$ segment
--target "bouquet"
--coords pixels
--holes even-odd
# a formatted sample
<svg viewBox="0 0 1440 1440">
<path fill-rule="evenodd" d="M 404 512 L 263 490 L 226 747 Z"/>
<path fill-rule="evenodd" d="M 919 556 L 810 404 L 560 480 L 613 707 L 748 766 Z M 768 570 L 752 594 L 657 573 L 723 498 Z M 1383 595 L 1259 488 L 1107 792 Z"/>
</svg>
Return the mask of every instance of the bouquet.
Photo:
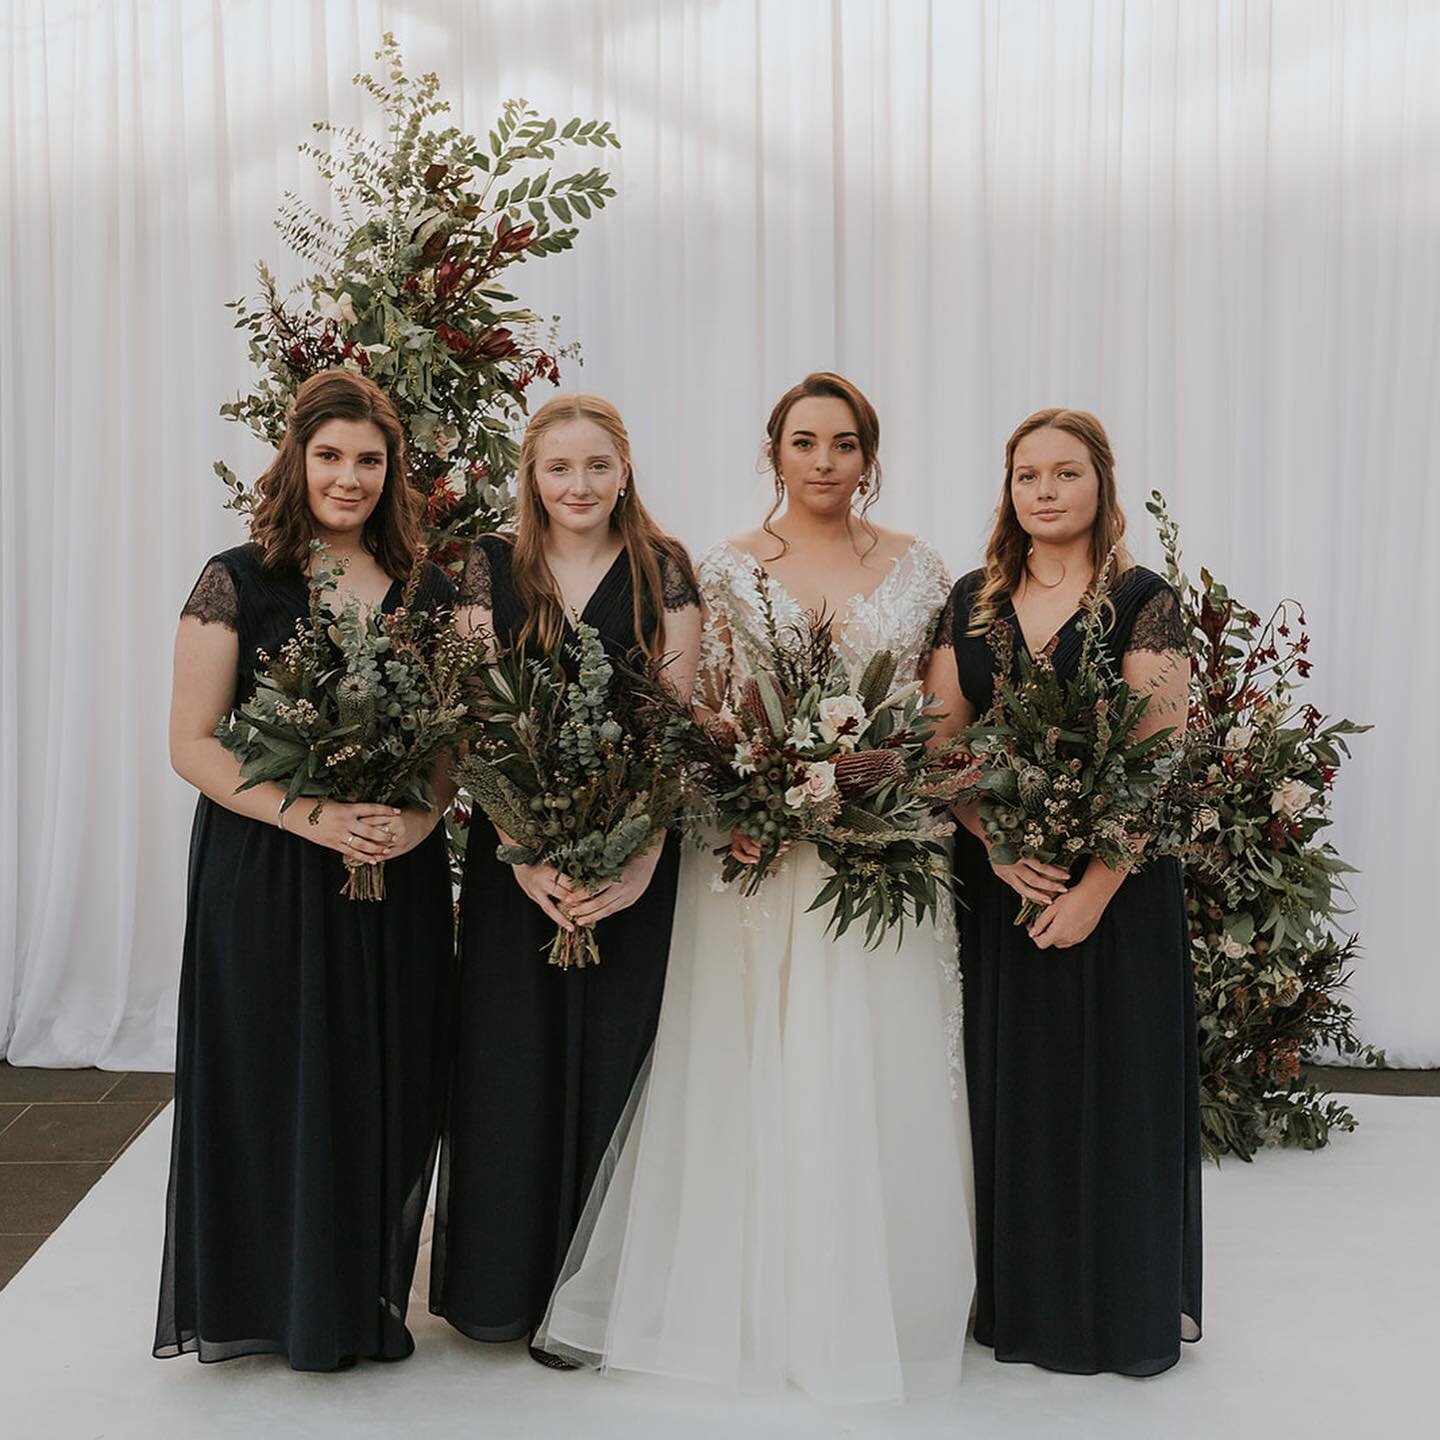
<svg viewBox="0 0 1440 1440">
<path fill-rule="evenodd" d="M 484 657 L 483 637 L 461 637 L 443 612 L 415 609 L 415 599 L 426 556 L 418 555 L 403 591 L 401 606 L 389 614 L 363 607 L 352 597 L 336 608 L 332 596 L 345 562 L 327 567 L 325 545 L 312 541 L 315 562 L 310 583 L 309 614 L 273 659 L 261 651 L 254 695 L 215 729 L 218 740 L 241 761 L 242 791 L 269 781 L 285 787 L 282 813 L 300 798 L 316 798 L 309 819 L 316 824 L 326 799 L 428 809 L 436 805 L 428 774 L 435 762 L 459 740 L 467 709 L 463 687 Z M 384 863 L 346 859 L 346 895 L 353 900 L 384 899 Z"/>
<path fill-rule="evenodd" d="M 866 920 L 866 945 L 874 945 L 889 927 L 933 913 L 951 881 L 945 843 L 954 825 L 940 813 L 954 797 L 954 783 L 925 750 L 932 728 L 919 681 L 896 686 L 896 658 L 888 649 L 873 654 L 856 676 L 836 650 L 828 616 L 814 614 L 782 636 L 763 571 L 757 575 L 770 648 L 769 665 L 750 676 L 705 729 L 704 767 L 716 823 L 723 830 L 737 830 L 760 844 L 759 862 L 746 866 L 721 846 L 723 880 L 740 883 L 742 894 L 755 895 L 790 843 L 810 841 L 832 873 L 808 909 L 832 908 L 828 927 L 838 938 L 861 916 Z"/>
<path fill-rule="evenodd" d="M 690 721 L 664 680 L 660 662 L 640 661 L 617 682 L 617 670 L 594 627 L 581 623 L 571 650 L 579 668 L 573 680 L 555 658 L 528 656 L 523 646 L 499 654 L 480 674 L 482 692 L 470 752 L 457 771 L 474 802 L 502 833 L 496 856 L 506 864 L 548 863 L 584 889 L 619 878 L 627 863 L 661 841 L 664 830 L 684 813 L 689 789 L 685 747 Z M 598 964 L 602 956 L 592 927 L 558 931 L 548 950 L 550 963 L 566 969 Z"/>
<path fill-rule="evenodd" d="M 1134 867 L 1143 849 L 1152 854 L 1178 853 L 1188 830 L 1176 783 L 1183 770 L 1183 750 L 1170 726 L 1139 740 L 1130 738 L 1151 701 L 1120 678 L 1103 644 L 1106 580 L 1113 560 L 1107 559 L 1084 605 L 1082 654 L 1072 679 L 1061 681 L 1048 654 L 1033 658 L 1021 647 L 1018 678 L 1014 678 L 1014 631 L 1010 625 L 992 625 L 989 639 L 996 656 L 996 700 L 991 710 L 955 740 L 977 763 L 970 777 L 993 862 L 1009 865 L 1024 857 L 1068 867 L 1082 856 L 1097 856 L 1114 870 Z M 1046 908 L 1039 901 L 1024 900 L 1014 924 L 1027 926 Z"/>
</svg>

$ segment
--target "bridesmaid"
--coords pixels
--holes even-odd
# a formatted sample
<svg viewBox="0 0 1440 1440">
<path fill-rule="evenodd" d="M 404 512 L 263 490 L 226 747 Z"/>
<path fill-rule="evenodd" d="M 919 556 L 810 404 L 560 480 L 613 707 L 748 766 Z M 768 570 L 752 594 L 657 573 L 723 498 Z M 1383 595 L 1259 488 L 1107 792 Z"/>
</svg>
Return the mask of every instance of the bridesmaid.
<svg viewBox="0 0 1440 1440">
<path fill-rule="evenodd" d="M 1181 1341 L 1199 1339 L 1201 1271 L 1198 1093 L 1194 1001 L 1180 867 L 1174 858 L 1156 859 L 1126 876 L 1083 856 L 1072 872 L 1041 863 L 991 864 L 975 812 L 963 808 L 955 858 L 964 902 L 959 911 L 967 1068 L 974 1148 L 978 1278 L 975 1334 L 1000 1360 L 1029 1362 L 1062 1372 L 1153 1375 L 1177 1363 Z M 1080 603 L 1124 530 L 1109 440 L 1094 416 L 1049 408 L 1027 418 L 1007 441 L 1004 484 L 984 566 L 955 584 L 927 679 L 956 730 L 990 708 L 997 678 L 990 632 L 1006 625 L 1033 656 L 1048 652 L 1060 676 L 1073 673 L 1081 646 Z M 1162 579 L 1121 552 L 1108 594 L 1114 618 L 1103 640 L 1127 682 L 1153 695 L 1140 733 L 1185 723 L 1189 665 L 1177 596 Z M 1022 897 L 1048 903 L 1028 932 L 1012 924 Z"/>
<path fill-rule="evenodd" d="M 249 543 L 210 560 L 182 611 L 176 642 L 170 739 L 173 768 L 200 791 L 192 835 L 180 999 L 172 1160 L 155 1356 L 196 1353 L 203 1362 L 262 1352 L 283 1353 L 296 1370 L 344 1369 L 358 1358 L 399 1359 L 413 1350 L 405 1315 L 449 1070 L 441 1038 L 452 1003 L 453 949 L 448 865 L 438 813 L 326 802 L 312 825 L 307 801 L 282 812 L 283 790 L 269 783 L 238 793 L 239 765 L 213 736 L 218 721 L 252 694 L 259 651 L 274 654 L 308 611 L 309 542 L 317 537 L 350 563 L 341 588 L 369 606 L 395 607 L 417 554 L 420 531 L 405 468 L 404 432 L 392 403 L 373 383 L 344 370 L 314 375 L 299 388 L 286 434 L 259 485 Z M 361 904 L 342 897 L 345 858 L 386 860 L 386 900 Z M 419 592 L 421 604 L 449 607 L 454 587 L 427 562 Z"/>
<path fill-rule="evenodd" d="M 632 862 L 621 879 L 587 897 L 549 866 L 505 866 L 496 857 L 497 833 L 477 810 L 467 847 L 460 911 L 460 992 L 457 1060 L 442 1158 L 432 1270 L 431 1309 L 472 1339 L 499 1342 L 531 1337 L 544 1312 L 587 1196 L 655 1034 L 664 982 L 678 865 L 676 837 Z M 531 419 L 521 448 L 516 532 L 484 537 L 473 545 L 461 588 L 457 624 L 492 629 L 498 642 L 562 654 L 580 620 L 598 629 L 610 653 L 668 656 L 671 682 L 688 699 L 699 659 L 700 613 L 693 569 L 682 545 L 662 534 L 639 499 L 624 422 L 613 406 L 595 395 L 563 395 L 548 402 Z M 599 966 L 566 971 L 549 965 L 542 952 L 556 930 L 595 923 L 605 961 Z M 572 1366 L 532 1347 L 531 1356 L 554 1369 Z"/>
</svg>

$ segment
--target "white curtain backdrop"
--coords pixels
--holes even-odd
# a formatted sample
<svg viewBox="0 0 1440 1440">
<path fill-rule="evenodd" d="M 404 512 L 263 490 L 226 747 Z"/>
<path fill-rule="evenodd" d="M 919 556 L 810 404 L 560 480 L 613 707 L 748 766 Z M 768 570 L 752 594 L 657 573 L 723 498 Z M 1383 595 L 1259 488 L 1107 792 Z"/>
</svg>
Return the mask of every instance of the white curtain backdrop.
<svg viewBox="0 0 1440 1440">
<path fill-rule="evenodd" d="M 374 124 L 375 113 L 349 82 L 390 28 L 415 67 L 439 70 L 459 124 L 484 131 L 503 97 L 615 122 L 625 149 L 606 154 L 620 195 L 568 255 L 523 268 L 524 297 L 585 348 L 566 380 L 613 397 L 630 422 L 646 500 L 696 550 L 763 513 L 756 453 L 769 403 L 809 368 L 841 368 L 872 394 L 884 420 L 884 520 L 933 537 L 958 572 L 977 562 L 1009 429 L 1033 408 L 1059 403 L 1094 409 L 1110 427 L 1139 554 L 1158 560 L 1142 501 L 1153 485 L 1170 495 L 1193 569 L 1205 563 L 1259 610 L 1287 592 L 1304 598 L 1315 639 L 1314 702 L 1377 726 L 1341 776 L 1334 838 L 1360 874 L 1351 921 L 1366 945 L 1353 985 L 1364 1034 L 1400 1064 L 1440 1064 L 1440 978 L 1434 922 L 1440 676 L 1432 630 L 1440 607 L 1440 370 L 1440 4 L 1399 0 L 1130 0 L 388 0 L 11 0 L 0 8 L 0 1047 L 14 1063 L 165 1069 L 171 1061 L 191 793 L 167 768 L 169 648 L 178 609 L 206 557 L 244 537 L 209 468 L 216 457 L 253 476 L 264 457 L 215 407 L 247 384 L 246 353 L 222 303 L 246 291 L 261 257 L 296 279 L 270 222 L 283 190 L 312 183 L 296 148 L 315 119 Z"/>
</svg>

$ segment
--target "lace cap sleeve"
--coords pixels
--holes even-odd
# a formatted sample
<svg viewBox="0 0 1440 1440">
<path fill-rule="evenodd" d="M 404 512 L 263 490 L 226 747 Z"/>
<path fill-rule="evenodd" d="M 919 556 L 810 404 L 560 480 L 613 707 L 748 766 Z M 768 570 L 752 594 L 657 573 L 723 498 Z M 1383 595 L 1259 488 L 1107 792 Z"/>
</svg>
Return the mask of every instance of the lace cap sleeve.
<svg viewBox="0 0 1440 1440">
<path fill-rule="evenodd" d="M 689 566 L 684 564 L 676 557 L 667 553 L 661 559 L 663 602 L 666 611 L 677 611 L 700 604 L 700 596 Z"/>
<path fill-rule="evenodd" d="M 1125 648 L 1126 653 L 1141 651 L 1158 652 L 1176 651 L 1183 652 L 1188 650 L 1189 639 L 1177 595 L 1168 584 L 1162 584 L 1137 610 Z"/>
<path fill-rule="evenodd" d="M 459 585 L 455 603 L 460 608 L 475 606 L 493 610 L 493 593 L 491 561 L 482 537 L 471 544 Z"/>
<path fill-rule="evenodd" d="M 219 624 L 233 631 L 238 630 L 238 596 L 234 580 L 229 569 L 221 559 L 215 558 L 209 561 L 199 577 L 181 611 L 181 615 L 195 618 L 204 624 Z"/>
<path fill-rule="evenodd" d="M 936 619 L 928 645 L 931 650 L 946 648 L 954 649 L 954 621 L 956 604 L 955 599 L 956 591 L 952 589 Z"/>
</svg>

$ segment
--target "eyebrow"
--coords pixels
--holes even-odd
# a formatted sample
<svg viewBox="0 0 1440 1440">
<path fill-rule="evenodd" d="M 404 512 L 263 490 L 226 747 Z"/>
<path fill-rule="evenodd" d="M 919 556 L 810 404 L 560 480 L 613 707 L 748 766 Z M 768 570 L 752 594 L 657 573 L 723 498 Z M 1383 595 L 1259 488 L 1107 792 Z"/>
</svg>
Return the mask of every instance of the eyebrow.
<svg viewBox="0 0 1440 1440">
<path fill-rule="evenodd" d="M 1053 462 L 1054 465 L 1078 465 L 1084 463 L 1077 459 L 1064 459 Z M 1018 468 L 1022 470 L 1029 470 L 1039 468 L 1039 466 L 1032 464 L 1022 464 Z"/>
<path fill-rule="evenodd" d="M 816 432 L 806 429 L 792 431 L 792 436 L 801 437 L 816 438 Z M 857 432 L 851 431 L 838 432 L 831 438 L 838 439 L 846 438 L 855 439 L 859 438 Z"/>
</svg>

